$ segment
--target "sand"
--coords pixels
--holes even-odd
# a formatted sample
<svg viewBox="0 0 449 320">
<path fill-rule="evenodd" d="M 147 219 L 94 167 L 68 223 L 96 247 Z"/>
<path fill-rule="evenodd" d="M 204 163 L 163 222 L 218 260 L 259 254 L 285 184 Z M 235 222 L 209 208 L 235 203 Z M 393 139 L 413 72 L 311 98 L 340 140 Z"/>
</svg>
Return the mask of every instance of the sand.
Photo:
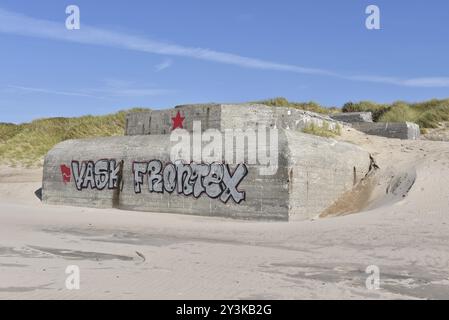
<svg viewBox="0 0 449 320">
<path fill-rule="evenodd" d="M 309 221 L 273 222 L 258 222 L 168 214 L 93 209 L 43 205 L 35 194 L 41 183 L 42 170 L 0 167 L 0 299 L 441 299 L 449 297 L 449 142 L 405 141 L 368 136 L 348 128 L 339 139 L 359 144 L 371 152 L 379 168 L 355 193 L 346 195 L 323 217 Z M 66 267 L 74 264 L 80 268 L 80 290 L 66 289 Z M 380 289 L 366 288 L 367 266 L 376 265 L 380 271 Z"/>
</svg>

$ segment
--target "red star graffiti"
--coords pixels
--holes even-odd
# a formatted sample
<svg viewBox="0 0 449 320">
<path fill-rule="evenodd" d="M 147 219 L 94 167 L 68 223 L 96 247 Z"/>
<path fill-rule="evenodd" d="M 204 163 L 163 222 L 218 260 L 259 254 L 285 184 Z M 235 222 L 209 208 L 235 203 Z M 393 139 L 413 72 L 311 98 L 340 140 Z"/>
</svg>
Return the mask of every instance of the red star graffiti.
<svg viewBox="0 0 449 320">
<path fill-rule="evenodd" d="M 65 184 L 70 182 L 71 178 L 71 170 L 69 166 L 68 168 L 65 164 L 61 164 L 60 167 L 61 172 L 63 181 Z"/>
<path fill-rule="evenodd" d="M 183 122 L 185 118 L 181 116 L 179 111 L 178 110 L 176 117 L 174 117 L 172 118 L 173 126 L 172 130 L 174 130 L 178 128 L 183 128 Z"/>
</svg>

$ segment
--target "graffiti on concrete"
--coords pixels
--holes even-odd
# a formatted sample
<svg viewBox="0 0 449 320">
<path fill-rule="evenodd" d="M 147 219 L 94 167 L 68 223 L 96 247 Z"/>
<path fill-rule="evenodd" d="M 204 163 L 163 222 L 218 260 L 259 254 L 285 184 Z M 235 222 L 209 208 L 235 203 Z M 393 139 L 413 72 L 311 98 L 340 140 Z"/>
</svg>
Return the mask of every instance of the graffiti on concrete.
<svg viewBox="0 0 449 320">
<path fill-rule="evenodd" d="M 65 184 L 70 182 L 71 180 L 71 171 L 70 167 L 65 166 L 64 164 L 60 166 L 61 173 L 62 177 L 62 179 Z"/>
<path fill-rule="evenodd" d="M 136 194 L 141 194 L 145 184 L 148 192 L 153 193 L 171 193 L 199 198 L 203 194 L 213 199 L 219 199 L 225 204 L 231 199 L 238 204 L 245 200 L 246 195 L 245 191 L 241 191 L 237 188 L 249 172 L 246 164 L 241 163 L 233 170 L 226 164 L 220 163 L 204 164 L 190 163 L 188 164 L 181 162 L 163 164 L 160 160 L 153 160 L 142 162 L 132 162 L 133 187 Z M 123 161 L 118 162 L 114 159 L 103 159 L 96 161 L 71 161 L 71 168 L 63 164 L 60 166 L 64 184 L 70 182 L 72 177 L 77 190 L 90 189 L 117 189 L 120 183 Z"/>
<path fill-rule="evenodd" d="M 72 161 L 71 164 L 72 174 L 76 188 L 80 191 L 88 188 L 102 190 L 106 188 L 111 189 L 116 189 L 119 184 L 120 178 L 119 171 L 120 173 L 121 163 L 113 159 L 109 160 L 105 159 L 96 162 L 92 161 L 84 161 L 80 163 L 79 161 Z"/>
<path fill-rule="evenodd" d="M 230 198 L 237 204 L 245 199 L 245 191 L 239 191 L 238 186 L 247 175 L 248 170 L 245 164 L 239 164 L 232 174 L 228 165 L 220 163 L 204 164 L 166 163 L 165 168 L 160 160 L 154 160 L 147 162 L 134 162 L 132 167 L 134 178 L 134 193 L 141 193 L 145 177 L 147 182 L 149 192 L 162 193 L 167 192 L 181 194 L 198 198 L 204 193 L 210 198 L 214 199 L 219 198 L 222 202 L 227 203 Z"/>
<path fill-rule="evenodd" d="M 179 111 L 178 111 L 175 118 L 174 116 L 172 119 L 173 125 L 172 130 L 174 130 L 178 128 L 183 129 L 183 122 L 185 118 L 186 117 L 182 117 Z"/>
</svg>

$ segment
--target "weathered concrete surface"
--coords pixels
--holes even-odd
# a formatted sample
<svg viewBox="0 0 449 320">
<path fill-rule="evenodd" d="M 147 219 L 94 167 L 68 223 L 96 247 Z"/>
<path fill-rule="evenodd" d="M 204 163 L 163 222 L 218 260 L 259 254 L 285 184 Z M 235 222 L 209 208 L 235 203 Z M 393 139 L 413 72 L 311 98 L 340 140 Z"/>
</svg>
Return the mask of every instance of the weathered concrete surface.
<svg viewBox="0 0 449 320">
<path fill-rule="evenodd" d="M 351 112 L 349 113 L 344 113 L 334 114 L 330 116 L 332 119 L 344 122 L 345 123 L 349 123 L 356 129 L 367 134 L 381 136 L 389 138 L 408 139 L 415 140 L 420 138 L 420 129 L 417 124 L 409 122 L 395 123 L 373 122 L 371 112 Z"/>
<path fill-rule="evenodd" d="M 150 108 L 149 110 L 140 112 L 132 113 L 127 114 L 126 118 L 125 131 L 127 135 L 133 135 L 150 134 L 151 117 L 152 111 Z M 135 114 L 140 116 L 132 116 Z"/>
<path fill-rule="evenodd" d="M 309 135 L 290 130 L 279 130 L 278 169 L 273 175 L 262 175 L 259 169 L 265 166 L 246 163 L 247 173 L 236 188 L 240 194 L 244 193 L 244 199 L 238 203 L 233 197 L 223 202 L 222 197 L 226 191 L 220 183 L 223 193 L 216 197 L 204 192 L 196 197 L 182 190 L 169 193 L 165 188 L 160 192 L 150 191 L 149 175 L 143 175 L 140 192 L 136 191 L 135 168 L 141 163 L 156 159 L 161 161 L 164 167 L 170 165 L 170 150 L 173 145 L 169 135 L 154 135 L 114 137 L 65 141 L 54 147 L 45 157 L 43 181 L 43 199 L 44 203 L 105 208 L 112 207 L 143 211 L 231 217 L 246 219 L 288 220 L 290 216 L 299 219 L 307 219 L 319 214 L 343 193 L 348 190 L 367 173 L 370 163 L 369 154 L 355 145 Z M 108 167 L 101 168 L 98 164 L 104 164 L 101 159 L 114 160 L 109 168 L 118 168 L 115 175 L 108 171 Z M 92 160 L 92 169 L 96 174 L 89 183 L 87 171 L 81 169 L 89 164 Z M 256 152 L 254 145 L 246 146 L 247 153 Z M 237 165 L 230 165 L 230 175 L 235 174 Z M 99 191 L 99 185 L 104 189 Z M 117 178 L 106 181 L 112 177 Z"/>
<path fill-rule="evenodd" d="M 287 164 L 287 159 L 281 155 L 286 153 L 280 152 L 280 168 L 274 176 L 260 176 L 257 165 L 247 165 L 248 174 L 238 186 L 238 189 L 244 191 L 246 199 L 238 204 L 231 199 L 225 203 L 219 199 L 213 198 L 204 193 L 196 198 L 191 195 L 187 196 L 176 192 L 169 193 L 165 189 L 163 193 L 149 192 L 148 179 L 143 179 L 140 193 L 136 193 L 134 187 L 133 162 L 142 162 L 156 159 L 165 164 L 170 163 L 170 150 L 174 143 L 170 142 L 170 135 L 149 135 L 147 136 L 117 137 L 66 141 L 59 144 L 48 153 L 45 159 L 43 186 L 43 201 L 52 204 L 60 204 L 93 207 L 113 207 L 131 210 L 189 214 L 246 218 L 256 218 L 282 220 L 288 219 Z M 114 159 L 116 163 L 123 162 L 122 184 L 118 187 L 111 189 L 106 188 L 102 190 L 89 187 L 78 191 L 75 185 L 74 176 L 75 171 L 72 167 L 72 178 L 70 182 L 64 184 L 59 166 L 63 165 L 70 167 L 73 160 L 81 162 L 89 160 L 97 161 L 101 159 Z M 236 166 L 231 166 L 233 171 Z"/>
<path fill-rule="evenodd" d="M 219 105 L 211 104 L 204 105 L 200 104 L 196 105 L 188 105 L 176 108 L 160 110 L 153 110 L 141 112 L 131 113 L 127 115 L 126 122 L 125 135 L 146 135 L 169 134 L 173 128 L 173 123 L 172 118 L 175 118 L 178 112 L 183 119 L 182 124 L 182 128 L 192 132 L 193 128 L 193 121 L 201 121 L 204 130 L 208 128 L 213 128 L 220 129 L 220 119 L 221 109 Z"/>
<path fill-rule="evenodd" d="M 173 128 L 173 120 L 179 112 L 179 116 L 183 118 L 183 128 L 189 131 L 193 131 L 193 121 L 201 121 L 202 130 L 212 129 L 216 129 L 220 130 L 238 128 L 250 128 L 255 129 L 259 126 L 264 126 L 268 128 L 272 128 L 300 130 L 312 123 L 321 127 L 326 122 L 331 129 L 343 124 L 327 116 L 307 111 L 284 107 L 273 107 L 257 104 L 245 104 L 241 105 L 229 104 L 196 104 L 194 105 L 184 105 L 176 107 L 172 109 L 158 110 L 154 110 L 137 113 L 132 113 L 127 116 L 126 135 L 169 134 Z"/>
<path fill-rule="evenodd" d="M 330 115 L 331 118 L 335 120 L 344 122 L 348 123 L 369 122 L 369 123 L 373 122 L 372 116 L 372 112 L 349 112 L 345 113 L 339 113 Z"/>
<path fill-rule="evenodd" d="M 315 217 L 336 201 L 343 193 L 351 189 L 365 177 L 369 170 L 371 161 L 368 153 L 358 146 L 348 143 L 338 142 L 334 140 L 286 131 L 289 154 L 289 194 L 290 217 L 301 220 Z"/>
<path fill-rule="evenodd" d="M 391 123 L 388 122 L 384 123 L 378 122 L 376 123 L 353 123 L 352 126 L 356 129 L 367 134 L 381 136 L 389 138 L 394 138 L 406 140 L 416 140 L 420 138 L 420 128 L 417 124 L 409 122 Z"/>
</svg>

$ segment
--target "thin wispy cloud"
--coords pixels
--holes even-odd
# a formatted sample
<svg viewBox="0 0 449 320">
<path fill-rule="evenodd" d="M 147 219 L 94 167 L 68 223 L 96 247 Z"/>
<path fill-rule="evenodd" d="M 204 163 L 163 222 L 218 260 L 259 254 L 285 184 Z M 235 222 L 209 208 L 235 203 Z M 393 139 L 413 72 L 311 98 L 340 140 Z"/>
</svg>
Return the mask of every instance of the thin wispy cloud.
<svg viewBox="0 0 449 320">
<path fill-rule="evenodd" d="M 81 92 L 63 91 L 41 88 L 23 86 L 13 85 L 8 85 L 7 88 L 17 92 L 30 93 L 38 93 L 54 95 L 71 96 L 80 97 L 99 98 L 103 98 L 103 97 Z"/>
<path fill-rule="evenodd" d="M 427 78 L 422 78 L 410 79 L 403 81 L 405 85 L 409 86 L 422 87 L 449 87 L 449 78 L 445 77 L 431 77 Z"/>
<path fill-rule="evenodd" d="M 5 87 L 10 92 L 28 94 L 33 93 L 51 95 L 56 95 L 76 97 L 81 97 L 101 99 L 107 99 L 125 97 L 144 97 L 165 95 L 174 93 L 174 90 L 142 87 L 138 88 L 111 86 L 107 86 L 94 89 L 88 89 L 77 91 L 65 91 L 50 89 L 16 85 L 9 85 Z"/>
<path fill-rule="evenodd" d="M 155 68 L 157 72 L 163 71 L 164 70 L 172 66 L 173 65 L 173 61 L 171 59 L 167 59 L 165 60 L 159 64 L 156 65 Z"/>
<path fill-rule="evenodd" d="M 404 79 L 393 77 L 369 76 L 342 76 L 340 77 L 348 80 L 370 82 L 388 84 L 411 87 L 436 88 L 449 87 L 449 77 L 424 77 Z"/>
<path fill-rule="evenodd" d="M 449 87 L 449 77 L 427 77 L 409 78 L 387 77 L 371 75 L 353 75 L 334 72 L 330 70 L 274 62 L 255 58 L 247 57 L 236 54 L 217 51 L 205 48 L 190 47 L 154 40 L 144 37 L 126 34 L 83 25 L 80 30 L 70 31 L 65 28 L 64 24 L 30 17 L 17 13 L 5 10 L 0 8 L 0 32 L 11 34 L 87 44 L 107 46 L 167 56 L 186 57 L 196 59 L 261 70 L 279 71 L 310 75 L 324 76 L 353 81 L 377 83 L 413 87 Z"/>
<path fill-rule="evenodd" d="M 106 95 L 110 97 L 142 97 L 155 96 L 166 95 L 174 93 L 174 92 L 175 91 L 166 89 L 148 88 L 124 88 L 116 90 L 106 89 L 101 89 L 97 90 L 97 91 Z"/>
</svg>

